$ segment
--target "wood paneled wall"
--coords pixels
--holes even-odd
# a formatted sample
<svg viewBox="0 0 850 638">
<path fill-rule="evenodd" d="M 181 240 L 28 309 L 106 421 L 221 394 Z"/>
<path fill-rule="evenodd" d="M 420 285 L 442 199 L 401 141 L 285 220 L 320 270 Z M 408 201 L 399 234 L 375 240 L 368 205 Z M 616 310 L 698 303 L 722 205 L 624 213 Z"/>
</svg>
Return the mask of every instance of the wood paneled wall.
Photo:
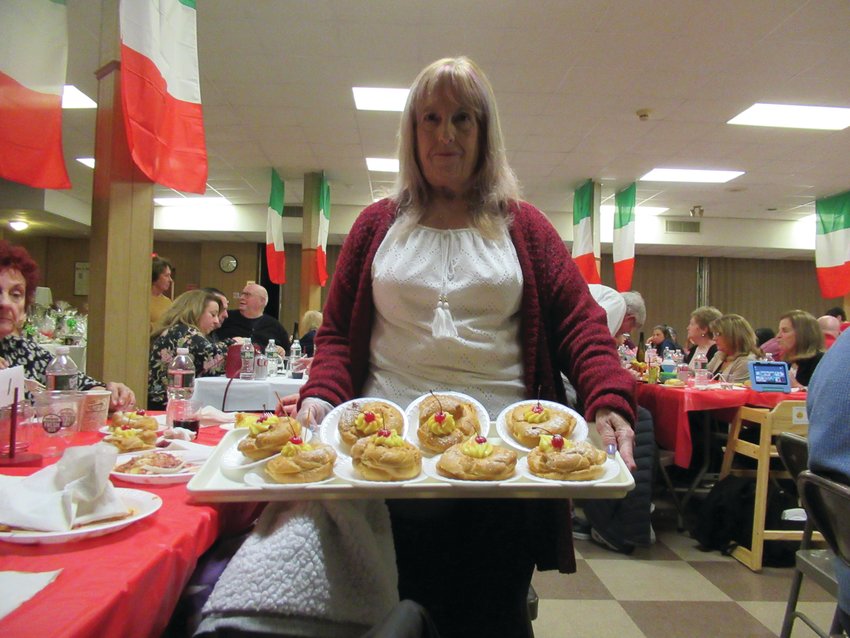
<svg viewBox="0 0 850 638">
<path fill-rule="evenodd" d="M 50 237 L 6 237 L 11 243 L 23 246 L 38 264 L 41 275 L 40 285 L 50 287 L 54 302 L 65 301 L 82 310 L 87 310 L 88 296 L 74 296 L 75 262 L 89 262 L 89 239 L 81 239 Z"/>
</svg>

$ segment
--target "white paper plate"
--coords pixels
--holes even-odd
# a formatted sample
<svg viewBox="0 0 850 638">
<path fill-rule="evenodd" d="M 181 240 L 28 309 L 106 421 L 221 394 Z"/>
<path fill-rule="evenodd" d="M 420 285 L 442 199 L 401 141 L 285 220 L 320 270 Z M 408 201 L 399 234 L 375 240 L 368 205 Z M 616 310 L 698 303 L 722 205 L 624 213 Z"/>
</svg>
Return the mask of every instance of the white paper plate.
<svg viewBox="0 0 850 638">
<path fill-rule="evenodd" d="M 151 415 L 157 422 L 159 426 L 157 429 L 157 434 L 161 435 L 166 429 L 166 415 L 163 414 L 159 415 Z M 104 426 L 97 431 L 102 434 L 107 435 L 111 433 L 111 428 L 108 426 Z"/>
<path fill-rule="evenodd" d="M 258 460 L 253 460 L 247 457 L 238 450 L 238 445 L 240 441 L 248 435 L 248 428 L 239 428 L 240 431 L 233 440 L 233 445 L 226 450 L 221 457 L 220 469 L 223 475 L 230 479 L 240 481 L 244 479 L 246 473 L 257 468 L 261 468 L 272 456 Z M 305 442 L 309 442 L 312 437 L 312 432 L 302 428 L 302 437 Z M 242 436 L 238 436 L 241 432 Z"/>
<path fill-rule="evenodd" d="M 600 478 L 583 481 L 564 481 L 537 476 L 531 472 L 528 466 L 527 457 L 522 457 L 517 464 L 517 471 L 524 477 L 537 481 L 552 483 L 568 486 L 573 486 L 592 485 L 608 481 L 617 476 L 619 472 L 618 462 L 610 457 L 606 459 L 604 466 L 604 473 Z"/>
<path fill-rule="evenodd" d="M 56 544 L 79 541 L 89 538 L 106 535 L 120 530 L 155 513 L 162 506 L 162 499 L 155 494 L 142 490 L 122 488 L 115 488 L 116 492 L 128 508 L 134 511 L 132 515 L 123 519 L 91 524 L 70 531 L 54 532 L 27 531 L 19 530 L 8 532 L 0 532 L 0 541 L 19 544 Z"/>
<path fill-rule="evenodd" d="M 439 473 L 437 469 L 437 463 L 440 457 L 440 455 L 423 459 L 423 469 L 425 474 L 429 477 L 445 482 L 472 487 L 479 485 L 492 487 L 492 486 L 513 481 L 520 477 L 518 469 L 516 469 L 514 475 L 508 478 L 494 481 L 486 480 L 466 480 L 447 477 Z"/>
<path fill-rule="evenodd" d="M 517 440 L 509 430 L 506 422 L 506 418 L 509 413 L 518 406 L 524 404 L 533 405 L 538 402 L 535 400 L 524 400 L 510 405 L 503 409 L 498 416 L 496 422 L 496 430 L 501 439 L 508 445 L 519 451 L 527 452 L 533 448 L 525 446 Z M 541 400 L 540 403 L 543 407 L 568 413 L 574 417 L 576 421 L 575 427 L 568 438 L 574 441 L 582 441 L 586 439 L 588 435 L 588 425 L 584 418 L 577 412 L 561 404 L 554 402 Z"/>
<path fill-rule="evenodd" d="M 330 482 L 335 480 L 336 476 L 332 475 L 326 479 L 308 483 L 296 483 L 288 484 L 275 482 L 264 472 L 264 465 L 271 459 L 265 459 L 258 463 L 260 464 L 244 474 L 242 481 L 247 485 L 264 489 L 273 490 L 295 490 Z"/>
<path fill-rule="evenodd" d="M 363 485 L 367 485 L 379 488 L 383 486 L 392 486 L 418 482 L 424 480 L 427 476 L 424 471 L 425 459 L 422 459 L 423 469 L 417 477 L 402 481 L 373 481 L 363 478 L 353 466 L 353 460 L 349 457 L 339 457 L 334 468 L 336 476 L 351 482 Z"/>
<path fill-rule="evenodd" d="M 136 474 L 111 471 L 110 477 L 126 482 L 147 485 L 164 485 L 186 483 L 195 475 L 209 455 L 202 455 L 187 451 L 157 448 L 138 452 L 122 454 L 117 457 L 116 466 L 123 464 L 138 456 L 158 452 L 167 452 L 183 460 L 186 464 L 179 472 L 158 474 Z"/>
<path fill-rule="evenodd" d="M 490 433 L 491 425 L 489 414 L 482 404 L 471 396 L 461 393 L 449 391 L 435 391 L 434 394 L 441 395 L 450 396 L 472 404 L 476 411 L 483 436 L 489 437 Z M 430 392 L 419 397 L 409 404 L 405 411 L 406 419 L 409 425 L 407 437 L 405 437 L 408 441 L 421 448 L 421 444 L 418 437 L 419 417 L 419 406 L 422 401 L 431 396 Z M 422 449 L 423 455 L 434 456 L 434 453 Z"/>
<path fill-rule="evenodd" d="M 350 446 L 342 440 L 339 434 L 338 425 L 343 414 L 348 410 L 358 410 L 360 405 L 373 401 L 384 402 L 397 409 L 402 416 L 403 423 L 401 436 L 405 438 L 410 426 L 404 412 L 398 405 L 391 401 L 383 399 L 366 397 L 346 402 L 334 408 L 325 418 L 322 422 L 319 429 L 319 437 L 322 442 L 333 447 L 340 457 L 350 458 Z"/>
</svg>

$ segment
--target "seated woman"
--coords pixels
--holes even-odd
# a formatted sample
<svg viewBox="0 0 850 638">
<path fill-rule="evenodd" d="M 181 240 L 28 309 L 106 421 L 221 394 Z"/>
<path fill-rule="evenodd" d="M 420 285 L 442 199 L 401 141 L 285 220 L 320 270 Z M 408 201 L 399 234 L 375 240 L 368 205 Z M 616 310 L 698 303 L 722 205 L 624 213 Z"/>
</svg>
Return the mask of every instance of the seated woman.
<svg viewBox="0 0 850 638">
<path fill-rule="evenodd" d="M 804 310 L 796 309 L 785 313 L 780 318 L 777 339 L 780 346 L 782 359 L 788 363 L 792 378 L 792 387 L 807 387 L 813 373 L 824 354 L 824 339 L 821 329 L 814 316 Z"/>
<path fill-rule="evenodd" d="M 148 409 L 157 410 L 165 409 L 167 399 L 166 390 L 168 365 L 175 356 L 178 347 L 187 347 L 195 363 L 196 377 L 224 375 L 227 348 L 234 343 L 241 343 L 241 339 L 230 339 L 214 342 L 209 339 L 209 334 L 220 325 L 219 318 L 222 303 L 216 295 L 200 290 L 192 290 L 179 296 L 161 318 L 151 335 L 148 386 Z"/>
<path fill-rule="evenodd" d="M 687 329 L 687 340 L 694 345 L 686 353 L 684 361 L 692 370 L 694 367 L 693 358 L 698 352 L 705 355 L 706 361 L 710 361 L 716 353 L 717 349 L 710 326 L 711 322 L 721 317 L 722 313 L 716 308 L 709 306 L 702 306 L 695 309 L 691 314 Z"/>
<path fill-rule="evenodd" d="M 26 306 L 32 302 L 39 279 L 38 266 L 25 249 L 0 240 L 0 368 L 22 365 L 26 378 L 46 386 L 46 369 L 54 356 L 32 340 L 21 336 L 20 329 L 26 318 Z M 129 408 L 135 404 L 135 395 L 126 385 L 115 382 L 103 383 L 79 372 L 77 386 L 80 391 L 105 387 L 111 391 L 110 410 Z"/>
<path fill-rule="evenodd" d="M 652 333 L 648 341 L 647 347 L 654 347 L 659 357 L 663 355 L 666 348 L 672 351 L 680 349 L 673 336 L 670 327 L 664 324 L 660 324 L 653 327 Z"/>
<path fill-rule="evenodd" d="M 748 361 L 753 360 L 763 355 L 756 345 L 756 336 L 751 326 L 742 316 L 735 314 L 728 314 L 712 321 L 710 327 L 716 341 L 717 351 L 707 365 L 707 369 L 713 374 L 722 374 L 727 381 L 734 383 L 742 383 L 749 380 L 749 372 Z"/>
<path fill-rule="evenodd" d="M 300 343 L 302 348 L 302 352 L 305 357 L 313 357 L 314 353 L 314 339 L 318 329 L 322 325 L 323 316 L 321 312 L 314 310 L 309 310 L 304 313 L 300 326 L 304 334 L 300 339 Z"/>
</svg>

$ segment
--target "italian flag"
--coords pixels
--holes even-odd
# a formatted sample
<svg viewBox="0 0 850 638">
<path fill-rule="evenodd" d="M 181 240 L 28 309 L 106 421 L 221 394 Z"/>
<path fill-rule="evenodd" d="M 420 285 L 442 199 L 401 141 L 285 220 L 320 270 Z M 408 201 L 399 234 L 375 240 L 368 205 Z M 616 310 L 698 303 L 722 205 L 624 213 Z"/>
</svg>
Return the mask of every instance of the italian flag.
<svg viewBox="0 0 850 638">
<path fill-rule="evenodd" d="M 593 180 L 588 180 L 574 192 L 573 214 L 574 232 L 572 251 L 572 257 L 587 283 L 600 284 L 601 280 L 596 265 L 596 261 L 593 249 L 592 222 Z"/>
<path fill-rule="evenodd" d="M 136 165 L 154 182 L 177 190 L 204 194 L 208 169 L 200 91 L 197 48 L 195 0 L 120 0 L 121 71 L 121 90 L 125 125 L 130 151 Z"/>
<path fill-rule="evenodd" d="M 632 184 L 615 195 L 615 207 L 613 241 L 613 260 L 615 284 L 617 291 L 624 292 L 631 289 L 635 261 L 634 256 L 635 234 L 635 213 L 636 183 Z"/>
<path fill-rule="evenodd" d="M 36 188 L 70 188 L 71 184 L 65 166 L 62 144 L 62 92 L 65 81 L 68 52 L 67 11 L 65 0 L 1 0 L 0 5 L 0 138 L 0 177 Z"/>
<path fill-rule="evenodd" d="M 841 297 L 850 293 L 850 190 L 843 193 L 816 201 L 817 232 L 815 257 L 819 284 L 823 298 Z"/>
<path fill-rule="evenodd" d="M 271 179 L 271 188 L 268 209 L 266 237 L 266 251 L 267 267 L 271 281 L 276 284 L 285 284 L 285 258 L 283 232 L 284 185 L 276 170 L 272 168 Z"/>
<path fill-rule="evenodd" d="M 320 210 L 319 213 L 319 226 L 316 259 L 317 257 L 317 272 L 319 285 L 325 287 L 328 278 L 327 267 L 327 242 L 329 230 L 330 204 L 330 188 L 327 180 L 323 172 L 320 188 L 319 201 Z"/>
</svg>

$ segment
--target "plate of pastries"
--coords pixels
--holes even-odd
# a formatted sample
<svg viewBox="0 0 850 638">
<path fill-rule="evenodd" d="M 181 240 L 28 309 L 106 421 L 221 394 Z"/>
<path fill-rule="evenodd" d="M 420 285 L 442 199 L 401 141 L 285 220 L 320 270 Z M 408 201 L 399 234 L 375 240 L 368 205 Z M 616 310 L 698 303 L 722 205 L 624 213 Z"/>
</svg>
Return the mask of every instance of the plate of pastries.
<svg viewBox="0 0 850 638">
<path fill-rule="evenodd" d="M 489 436 L 490 418 L 482 404 L 470 396 L 459 392 L 439 391 L 423 395 L 414 400 L 407 408 L 405 412 L 409 426 L 407 439 L 422 450 L 425 455 L 430 456 L 444 453 L 450 448 L 475 436 Z"/>
<path fill-rule="evenodd" d="M 156 445 L 158 436 L 165 430 L 165 416 L 148 416 L 144 410 L 129 412 L 115 412 L 112 416 L 110 424 L 98 430 L 105 435 L 103 441 L 116 447 L 120 453 L 126 453 L 153 449 Z"/>
<path fill-rule="evenodd" d="M 517 452 L 503 445 L 496 439 L 489 439 L 482 435 L 473 435 L 447 449 L 443 454 L 426 459 L 426 473 L 433 478 L 449 482 L 470 485 L 500 483 L 518 478 L 517 469 L 518 456 Z"/>
<path fill-rule="evenodd" d="M 319 430 L 319 436 L 323 443 L 330 445 L 343 457 L 350 457 L 354 445 L 361 439 L 372 437 L 380 430 L 388 430 L 404 438 L 407 427 L 407 421 L 403 410 L 396 403 L 384 399 L 367 397 L 346 402 L 334 408 L 321 423 Z"/>
<path fill-rule="evenodd" d="M 519 460 L 518 465 L 519 472 L 523 475 L 537 480 L 552 481 L 560 483 L 573 483 L 587 485 L 606 481 L 618 475 L 619 468 L 615 460 L 586 440 L 576 441 L 558 434 L 552 435 L 542 434 L 539 438 L 539 443 L 524 457 Z"/>
<path fill-rule="evenodd" d="M 310 430 L 304 430 L 295 419 L 287 416 L 278 416 L 268 413 L 256 414 L 238 413 L 236 425 L 242 435 L 237 444 L 226 450 L 221 459 L 220 469 L 224 475 L 235 480 L 240 480 L 246 473 L 267 463 L 273 456 L 278 455 L 291 439 L 296 438 L 307 444 L 311 438 Z"/>
<path fill-rule="evenodd" d="M 574 410 L 556 402 L 540 400 L 525 400 L 508 405 L 497 417 L 496 428 L 498 434 L 506 444 L 521 452 L 529 452 L 539 444 L 541 435 L 553 436 L 557 434 L 572 441 L 584 441 L 588 434 L 588 427 L 584 418 Z"/>
<path fill-rule="evenodd" d="M 118 455 L 116 464 L 111 473 L 112 477 L 126 482 L 153 485 L 163 485 L 188 482 L 199 469 L 205 459 L 193 454 L 192 452 L 180 450 L 169 451 L 161 450 L 148 450 L 144 451 Z"/>
</svg>

